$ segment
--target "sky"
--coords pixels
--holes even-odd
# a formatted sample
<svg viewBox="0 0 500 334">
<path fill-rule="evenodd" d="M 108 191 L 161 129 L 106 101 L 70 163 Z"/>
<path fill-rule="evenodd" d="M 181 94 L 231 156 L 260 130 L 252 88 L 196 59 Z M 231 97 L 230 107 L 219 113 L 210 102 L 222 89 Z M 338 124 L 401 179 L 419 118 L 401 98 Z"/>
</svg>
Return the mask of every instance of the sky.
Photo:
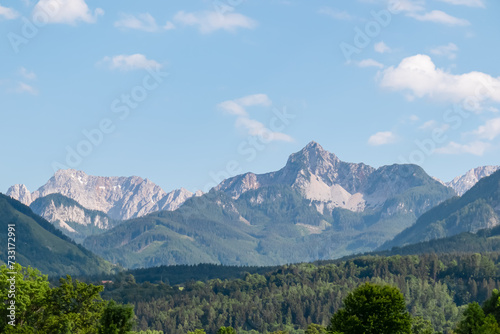
<svg viewBox="0 0 500 334">
<path fill-rule="evenodd" d="M 189 190 L 207 190 L 225 178 L 246 172 L 264 173 L 282 168 L 289 156 L 314 140 L 344 161 L 361 162 L 376 167 L 398 163 L 416 163 L 431 175 L 447 181 L 477 166 L 500 164 L 500 69 L 498 62 L 500 51 L 500 2 L 495 0 L 270 0 L 116 1 L 66 0 L 14 1 L 0 0 L 0 131 L 2 138 L 0 149 L 0 192 L 14 184 L 23 183 L 32 191 L 44 184 L 58 169 L 72 168 L 101 176 L 139 176 L 150 179 L 167 191 L 183 187 Z"/>
</svg>

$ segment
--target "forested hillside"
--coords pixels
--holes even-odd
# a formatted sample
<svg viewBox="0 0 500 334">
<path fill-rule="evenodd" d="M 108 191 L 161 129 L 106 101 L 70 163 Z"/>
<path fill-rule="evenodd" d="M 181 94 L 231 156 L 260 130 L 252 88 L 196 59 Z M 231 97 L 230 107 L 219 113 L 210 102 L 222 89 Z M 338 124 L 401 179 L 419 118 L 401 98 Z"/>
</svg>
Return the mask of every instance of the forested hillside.
<svg viewBox="0 0 500 334">
<path fill-rule="evenodd" d="M 191 281 L 175 287 L 165 283 L 137 283 L 132 275 L 122 275 L 115 278 L 112 284 L 107 284 L 102 296 L 134 305 L 140 328 L 151 328 L 174 334 L 180 334 L 202 327 L 209 333 L 214 333 L 222 326 L 232 326 L 241 332 L 264 333 L 280 329 L 293 333 L 302 333 L 311 322 L 327 326 L 332 314 L 342 306 L 342 301 L 352 289 L 366 281 L 392 284 L 402 291 L 411 314 L 429 320 L 435 330 L 449 333 L 459 320 L 463 305 L 475 301 L 482 302 L 491 295 L 493 289 L 500 287 L 499 270 L 500 252 L 486 254 L 393 256 L 389 257 L 369 256 L 319 265 L 305 264 L 283 266 L 265 274 L 248 274 L 240 279 L 200 281 Z"/>
<path fill-rule="evenodd" d="M 36 267 L 43 273 L 51 276 L 74 275 L 87 275 L 114 272 L 117 267 L 95 255 L 81 246 L 76 244 L 50 223 L 32 212 L 30 208 L 7 196 L 0 194 L 0 227 L 0 246 L 4 251 L 0 253 L 0 263 L 7 263 L 7 243 L 8 225 L 12 224 L 14 229 L 15 241 L 8 241 L 15 246 L 15 262 L 28 266 Z"/>
<path fill-rule="evenodd" d="M 409 227 L 398 235 L 391 241 L 384 244 L 380 249 L 386 249 L 396 246 L 400 246 L 455 235 L 464 232 L 475 232 L 481 229 L 494 227 L 500 223 L 500 170 L 493 174 L 480 180 L 468 191 L 463 196 L 452 198 L 431 209 L 422 215 L 413 226 Z"/>
</svg>

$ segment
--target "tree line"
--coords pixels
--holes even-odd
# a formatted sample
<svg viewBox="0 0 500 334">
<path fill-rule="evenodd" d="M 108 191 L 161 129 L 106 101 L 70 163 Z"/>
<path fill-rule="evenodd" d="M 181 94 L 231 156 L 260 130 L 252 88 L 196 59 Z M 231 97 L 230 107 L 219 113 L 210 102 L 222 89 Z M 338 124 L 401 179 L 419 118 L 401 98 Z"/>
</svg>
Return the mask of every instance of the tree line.
<svg viewBox="0 0 500 334">
<path fill-rule="evenodd" d="M 451 333 L 467 304 L 474 302 L 482 302 L 491 296 L 494 289 L 500 289 L 499 253 L 481 254 L 435 254 L 385 257 L 379 256 L 365 256 L 344 261 L 317 264 L 302 264 L 283 266 L 264 274 L 246 274 L 242 278 L 221 280 L 191 281 L 171 286 L 165 283 L 137 283 L 132 275 L 122 274 L 115 277 L 112 284 L 107 284 L 102 297 L 134 305 L 138 329 L 148 328 L 174 334 L 181 334 L 201 328 L 208 333 L 216 333 L 220 327 L 233 327 L 240 333 L 266 333 L 280 330 L 292 333 L 303 333 L 311 323 L 327 327 L 331 316 L 341 308 L 347 295 L 358 286 L 368 282 L 395 286 L 403 293 L 408 310 L 412 316 L 428 320 L 436 332 Z"/>
<path fill-rule="evenodd" d="M 367 333 L 352 330 L 365 321 L 353 309 L 369 305 L 370 296 L 390 296 L 388 305 L 399 305 L 399 313 L 407 317 L 396 323 L 401 323 L 414 334 L 446 333 L 469 334 L 495 333 L 500 315 L 500 302 L 499 253 L 483 254 L 437 254 L 386 257 L 376 256 L 365 256 L 349 260 L 318 264 L 302 264 L 282 266 L 264 274 L 248 273 L 241 278 L 220 280 L 191 281 L 173 286 L 165 283 L 137 283 L 133 275 L 122 273 L 103 286 L 75 280 L 68 276 L 51 285 L 46 277 L 35 269 L 16 266 L 16 326 L 8 325 L 9 285 L 10 271 L 4 265 L 0 270 L 0 296 L 2 300 L 0 312 L 0 333 L 87 333 L 91 334 L 160 333 L 178 334 L 195 333 L 270 333 L 309 334 L 332 333 Z M 376 297 L 376 307 L 366 309 L 362 314 L 374 314 L 375 310 L 383 309 L 383 298 Z M 387 312 L 376 318 L 370 318 L 368 322 L 373 323 L 392 314 Z M 352 327 L 341 327 L 345 323 Z"/>
</svg>

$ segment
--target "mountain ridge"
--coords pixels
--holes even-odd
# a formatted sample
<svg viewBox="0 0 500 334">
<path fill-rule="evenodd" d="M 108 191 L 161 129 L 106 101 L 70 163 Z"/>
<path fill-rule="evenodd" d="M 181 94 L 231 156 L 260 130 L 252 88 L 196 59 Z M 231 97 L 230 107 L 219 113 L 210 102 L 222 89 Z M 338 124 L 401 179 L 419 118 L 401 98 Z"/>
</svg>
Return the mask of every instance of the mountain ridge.
<svg viewBox="0 0 500 334">
<path fill-rule="evenodd" d="M 363 163 L 351 163 L 341 161 L 336 155 L 325 150 L 317 143 L 312 141 L 301 150 L 290 155 L 285 166 L 278 171 L 262 174 L 247 173 L 224 180 L 213 189 L 226 192 L 236 199 L 243 193 L 249 190 L 274 184 L 286 185 L 298 190 L 308 199 L 314 201 L 320 211 L 326 209 L 330 211 L 337 207 L 359 212 L 380 207 L 389 198 L 401 193 L 405 188 L 417 186 L 423 184 L 405 184 L 407 177 L 399 177 L 397 183 L 390 178 L 394 176 L 402 176 L 402 170 L 410 175 L 425 173 L 421 167 L 414 165 L 401 165 L 395 164 L 374 168 Z M 440 182 L 428 179 L 425 183 Z M 376 181 L 380 178 L 384 179 L 385 183 Z M 376 184 L 385 189 L 377 189 Z"/>
<path fill-rule="evenodd" d="M 461 196 L 470 189 L 481 179 L 485 177 L 489 176 L 495 172 L 500 169 L 500 166 L 481 166 L 471 169 L 464 174 L 456 177 L 449 182 L 445 183 L 448 187 L 450 187 L 454 189 L 458 196 Z"/>
<path fill-rule="evenodd" d="M 362 164 L 345 163 L 316 143 L 311 143 L 303 149 L 291 155 L 284 168 L 278 171 L 262 174 L 247 173 L 226 180 L 203 196 L 190 198 L 175 211 L 161 211 L 127 221 L 101 234 L 88 237 L 83 245 L 112 262 L 118 262 L 127 267 L 206 263 L 216 263 L 234 265 L 273 265 L 285 263 L 302 262 L 339 257 L 356 252 L 373 250 L 405 228 L 412 225 L 424 211 L 454 195 L 453 190 L 432 179 L 421 167 L 414 165 L 394 165 L 375 168 Z M 349 199 L 364 200 L 363 195 L 370 199 L 369 205 L 349 206 Z"/>
<path fill-rule="evenodd" d="M 480 180 L 471 188 L 460 197 L 456 196 L 445 201 L 425 213 L 418 219 L 414 225 L 404 230 L 392 240 L 384 244 L 380 249 L 389 249 L 395 246 L 401 246 L 440 238 L 449 237 L 464 232 L 475 232 L 482 229 L 495 227 L 500 224 L 500 169 L 489 176 L 485 177 Z"/>
<path fill-rule="evenodd" d="M 82 243 L 85 238 L 89 235 L 100 233 L 116 225 L 120 222 L 111 218 L 104 212 L 96 210 L 89 210 L 74 200 L 58 193 L 54 193 L 38 198 L 29 205 L 33 212 L 42 217 L 56 226 L 66 235 L 78 243 Z"/>
<path fill-rule="evenodd" d="M 149 180 L 137 176 L 125 177 L 103 177 L 89 175 L 82 171 L 69 169 L 65 170 L 58 170 L 48 182 L 32 193 L 27 189 L 25 185 L 19 184 L 10 187 L 6 194 L 28 206 L 37 199 L 57 192 L 76 201 L 87 209 L 100 211 L 104 212 L 113 219 L 123 220 L 142 216 L 152 212 L 163 210 L 175 210 L 188 198 L 198 194 L 194 194 L 183 188 L 166 193 L 163 189 Z"/>
</svg>

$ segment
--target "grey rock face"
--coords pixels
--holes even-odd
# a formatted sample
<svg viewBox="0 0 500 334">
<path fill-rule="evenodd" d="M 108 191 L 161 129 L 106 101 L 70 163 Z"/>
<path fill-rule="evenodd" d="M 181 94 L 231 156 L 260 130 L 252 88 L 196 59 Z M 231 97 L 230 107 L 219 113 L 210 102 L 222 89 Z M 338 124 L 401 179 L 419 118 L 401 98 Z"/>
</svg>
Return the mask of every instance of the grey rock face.
<svg viewBox="0 0 500 334">
<path fill-rule="evenodd" d="M 6 195 L 11 197 L 17 200 L 26 205 L 29 205 L 32 201 L 30 192 L 24 184 L 17 184 L 15 185 L 10 187 L 7 192 Z"/>
<path fill-rule="evenodd" d="M 109 218 L 103 214 L 101 215 L 98 214 L 92 215 L 87 214 L 85 209 L 75 205 L 67 206 L 60 204 L 58 205 L 52 201 L 47 205 L 40 209 L 42 210 L 35 212 L 47 220 L 58 224 L 61 229 L 65 229 L 71 232 L 77 232 L 65 222 L 71 222 L 82 225 L 87 226 L 91 225 L 104 230 L 108 229 L 110 224 Z"/>
<path fill-rule="evenodd" d="M 31 194 L 24 185 L 16 185 L 8 189 L 7 195 L 28 205 L 40 197 L 55 193 L 59 193 L 76 201 L 86 208 L 104 212 L 114 219 L 123 220 L 143 216 L 152 212 L 162 210 L 174 210 L 183 204 L 185 200 L 195 195 L 183 188 L 168 193 L 149 180 L 135 176 L 129 177 L 106 177 L 92 176 L 80 171 L 70 169 L 57 171 L 53 177 L 44 185 Z"/>
<path fill-rule="evenodd" d="M 470 170 L 466 173 L 453 179 L 453 180 L 445 184 L 454 189 L 457 195 L 461 196 L 470 189 L 481 179 L 485 177 L 489 176 L 495 172 L 500 169 L 500 166 L 481 166 L 483 167 L 478 167 Z"/>
<path fill-rule="evenodd" d="M 387 200 L 405 191 L 410 188 L 422 185 L 431 178 L 421 176 L 426 173 L 419 167 L 414 165 L 400 165 L 384 166 L 377 169 L 362 163 L 350 163 L 341 161 L 336 155 L 325 150 L 317 142 L 311 142 L 302 150 L 290 156 L 285 167 L 279 171 L 258 175 L 251 173 L 237 176 L 223 181 L 214 189 L 224 191 L 236 199 L 247 191 L 268 185 L 279 184 L 290 186 L 300 191 L 304 197 L 313 201 L 319 211 L 330 210 L 339 207 L 354 211 L 363 211 L 368 208 L 373 209 L 381 207 Z"/>
</svg>

